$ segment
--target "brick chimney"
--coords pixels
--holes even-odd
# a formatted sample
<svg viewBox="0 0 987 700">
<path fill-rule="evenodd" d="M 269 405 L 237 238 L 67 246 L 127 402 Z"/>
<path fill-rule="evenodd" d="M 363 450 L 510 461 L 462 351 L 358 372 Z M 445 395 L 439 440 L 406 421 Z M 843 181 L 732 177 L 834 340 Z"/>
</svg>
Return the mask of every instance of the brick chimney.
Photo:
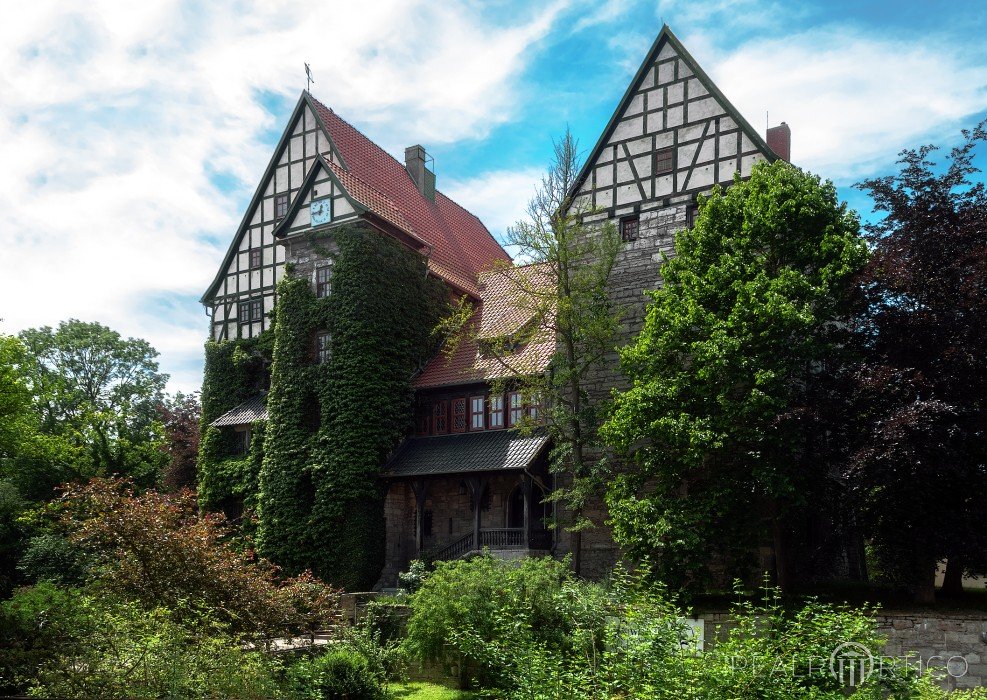
<svg viewBox="0 0 987 700">
<path fill-rule="evenodd" d="M 406 169 L 419 191 L 428 199 L 434 202 L 435 198 L 435 174 L 426 167 L 427 153 L 421 145 L 415 145 L 405 148 L 405 157 Z"/>
<path fill-rule="evenodd" d="M 768 146 L 778 157 L 788 162 L 791 162 L 791 131 L 787 123 L 783 122 L 778 126 L 769 128 L 766 133 Z"/>
</svg>

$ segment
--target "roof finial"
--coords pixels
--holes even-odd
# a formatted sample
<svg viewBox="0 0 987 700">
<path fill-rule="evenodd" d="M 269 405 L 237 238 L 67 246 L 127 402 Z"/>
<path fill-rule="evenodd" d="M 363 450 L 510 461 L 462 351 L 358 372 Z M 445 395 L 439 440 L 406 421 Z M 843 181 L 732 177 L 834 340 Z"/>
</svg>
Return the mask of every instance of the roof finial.
<svg viewBox="0 0 987 700">
<path fill-rule="evenodd" d="M 310 91 L 311 84 L 315 82 L 312 76 L 310 65 L 306 62 L 304 65 L 306 74 L 307 84 L 306 90 Z"/>
</svg>

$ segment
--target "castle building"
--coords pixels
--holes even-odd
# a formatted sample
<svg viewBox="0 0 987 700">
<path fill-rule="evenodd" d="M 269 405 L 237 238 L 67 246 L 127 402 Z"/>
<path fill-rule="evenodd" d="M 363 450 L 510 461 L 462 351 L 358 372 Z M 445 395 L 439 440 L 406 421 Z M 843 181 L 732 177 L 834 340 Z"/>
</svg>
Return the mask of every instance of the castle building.
<svg viewBox="0 0 987 700">
<path fill-rule="evenodd" d="M 216 276 L 202 300 L 210 315 L 210 341 L 221 344 L 257 339 L 271 327 L 279 281 L 286 276 L 307 280 L 316 299 L 333 295 L 334 231 L 345 226 L 395 242 L 421 263 L 422 273 L 443 283 L 450 300 L 464 298 L 474 307 L 471 337 L 446 353 L 435 347 L 406 380 L 411 393 L 404 433 L 373 468 L 379 480 L 385 536 L 380 559 L 380 585 L 393 585 L 397 575 L 415 557 L 455 558 L 484 547 L 511 556 L 534 552 L 563 556 L 578 542 L 568 532 L 551 530 L 552 507 L 545 497 L 555 486 L 547 465 L 550 438 L 542 430 L 514 430 L 521 422 L 537 423 L 542 407 L 511 388 L 510 371 L 548 372 L 555 345 L 550 333 L 527 334 L 512 349 L 510 369 L 484 349 L 485 341 L 502 343 L 537 321 L 511 277 L 524 276 L 526 284 L 552 285 L 550 273 L 540 265 L 516 266 L 481 221 L 440 192 L 421 145 L 408 147 L 401 163 L 307 92 L 302 93 Z M 591 227 L 609 221 L 618 226 L 623 242 L 612 277 L 612 299 L 622 310 L 621 344 L 628 342 L 643 325 L 645 292 L 658 286 L 661 253 L 671 253 L 675 231 L 692 224 L 699 194 L 749 174 L 757 162 L 789 157 L 790 134 L 786 125 L 767 131 L 767 143 L 742 117 L 667 27 L 662 29 L 597 141 L 572 190 L 573 204 Z M 239 439 L 226 441 L 231 455 L 248 449 L 250 432 L 268 418 L 263 376 L 207 417 L 212 428 Z M 584 575 L 603 574 L 620 556 L 604 526 L 578 539 Z M 615 354 L 593 378 L 592 391 L 605 394 L 622 385 Z M 334 341 L 331 333 L 314 330 L 312 364 L 332 362 Z"/>
</svg>

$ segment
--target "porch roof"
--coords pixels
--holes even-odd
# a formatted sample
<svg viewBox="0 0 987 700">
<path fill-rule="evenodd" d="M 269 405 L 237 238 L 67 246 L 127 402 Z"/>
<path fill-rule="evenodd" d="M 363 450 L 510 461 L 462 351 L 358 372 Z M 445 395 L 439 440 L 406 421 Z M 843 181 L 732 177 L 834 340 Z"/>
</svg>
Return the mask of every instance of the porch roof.
<svg viewBox="0 0 987 700">
<path fill-rule="evenodd" d="M 549 440 L 548 436 L 541 432 L 525 436 L 515 430 L 494 430 L 488 431 L 430 437 L 408 438 L 386 467 L 383 476 L 392 478 L 445 475 L 482 472 L 519 471 L 529 467 L 544 450 Z"/>
<path fill-rule="evenodd" d="M 249 399 L 221 416 L 213 421 L 210 425 L 218 427 L 229 426 L 248 425 L 255 422 L 267 420 L 268 415 L 265 405 L 265 398 L 262 394 Z"/>
</svg>

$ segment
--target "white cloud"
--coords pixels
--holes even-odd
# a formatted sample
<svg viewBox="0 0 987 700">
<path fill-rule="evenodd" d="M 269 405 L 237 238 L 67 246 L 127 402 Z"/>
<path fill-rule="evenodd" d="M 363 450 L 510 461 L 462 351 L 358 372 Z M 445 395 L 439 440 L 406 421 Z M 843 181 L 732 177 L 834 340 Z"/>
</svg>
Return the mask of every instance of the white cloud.
<svg viewBox="0 0 987 700">
<path fill-rule="evenodd" d="M 442 192 L 466 208 L 484 222 L 490 232 L 501 242 L 505 241 L 507 229 L 526 217 L 526 208 L 543 176 L 543 171 L 535 169 L 523 169 L 516 171 L 494 171 L 466 180 L 448 182 L 442 188 Z"/>
<path fill-rule="evenodd" d="M 972 124 L 971 116 L 987 111 L 987 62 L 982 54 L 965 55 L 945 41 L 886 38 L 844 27 L 827 27 L 774 39 L 751 41 L 730 52 L 707 51 L 699 59 L 725 94 L 762 134 L 766 110 L 773 125 L 785 120 L 792 128 L 792 155 L 795 162 L 834 180 L 848 182 L 888 167 L 899 150 L 931 140 L 935 142 L 956 138 L 959 126 Z M 686 46 L 713 44 L 707 36 L 684 38 Z"/>
<path fill-rule="evenodd" d="M 205 316 L 193 300 L 205 289 L 242 214 L 235 202 L 253 187 L 271 153 L 261 145 L 263 132 L 279 128 L 283 115 L 271 116 L 262 105 L 263 91 L 293 98 L 304 85 L 303 61 L 313 64 L 316 95 L 345 115 L 374 125 L 373 132 L 392 152 L 412 142 L 443 143 L 482 137 L 520 109 L 512 86 L 525 66 L 526 52 L 547 34 L 564 7 L 562 1 L 516 17 L 512 24 L 491 28 L 473 4 L 396 0 L 369 3 L 241 2 L 237 0 L 189 5 L 168 0 L 102 0 L 84 3 L 39 0 L 22 6 L 15 21 L 0 23 L 0 209 L 0 315 L 5 333 L 73 317 L 104 322 L 124 334 L 145 337 L 163 353 L 162 366 L 173 373 L 172 389 L 195 390 L 199 381 L 195 371 L 206 329 Z M 214 172 L 235 179 L 241 191 L 224 193 L 210 177 Z M 179 308 L 155 302 L 176 296 L 183 300 Z"/>
</svg>

